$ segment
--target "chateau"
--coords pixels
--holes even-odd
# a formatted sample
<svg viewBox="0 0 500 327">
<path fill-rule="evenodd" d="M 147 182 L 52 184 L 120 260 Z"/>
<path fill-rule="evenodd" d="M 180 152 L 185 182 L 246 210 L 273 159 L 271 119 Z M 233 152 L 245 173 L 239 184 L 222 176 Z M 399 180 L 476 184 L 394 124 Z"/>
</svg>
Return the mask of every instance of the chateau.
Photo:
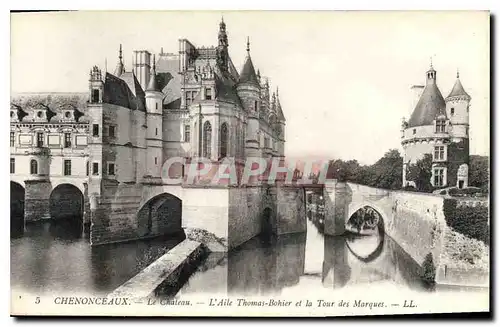
<svg viewBox="0 0 500 327">
<path fill-rule="evenodd" d="M 248 157 L 273 158 L 284 158 L 285 134 L 285 118 L 277 89 L 271 92 L 268 78 L 263 78 L 252 62 L 249 39 L 246 46 L 247 55 L 239 74 L 228 52 L 229 43 L 224 20 L 219 23 L 218 46 L 197 47 L 187 39 L 180 39 L 178 53 L 164 53 L 163 48 L 157 56 L 145 50 L 134 51 L 132 68 L 125 67 L 120 46 L 117 65 L 113 73 L 105 72 L 95 65 L 89 72 L 89 88 L 87 94 L 37 94 L 13 96 L 11 100 L 11 128 L 10 135 L 11 157 L 10 168 L 12 193 L 24 202 L 24 220 L 28 221 L 54 217 L 55 213 L 71 215 L 82 208 L 85 222 L 90 223 L 92 214 L 98 221 L 99 214 L 113 216 L 114 210 L 120 207 L 122 221 L 117 221 L 115 228 L 110 228 L 109 217 L 103 218 L 102 226 L 110 234 L 121 228 L 128 231 L 117 238 L 139 238 L 146 234 L 163 233 L 150 217 L 146 217 L 142 228 L 136 206 L 144 205 L 144 192 L 162 184 L 162 167 L 165 161 L 174 157 L 186 158 L 205 157 L 216 164 L 228 156 L 241 163 Z M 183 221 L 190 206 L 185 198 L 211 197 L 198 193 L 194 194 L 187 185 L 180 185 L 182 190 L 163 190 L 182 200 Z M 110 238 L 96 228 L 93 241 Z M 129 223 L 124 222 L 123 213 L 130 204 Z M 226 194 L 223 206 L 227 220 L 229 201 Z M 184 177 L 184 165 L 173 173 Z M 145 216 L 170 201 L 164 200 Z M 71 190 L 77 188 L 82 193 L 72 196 Z M 221 234 L 227 238 L 227 225 Z M 101 225 L 92 221 L 93 226 Z"/>
<path fill-rule="evenodd" d="M 407 169 L 410 164 L 414 164 L 426 154 L 432 154 L 432 172 L 431 183 L 433 187 L 438 188 L 453 186 L 461 188 L 468 186 L 469 140 L 469 105 L 471 98 L 464 89 L 459 78 L 458 71 L 454 86 L 448 96 L 444 99 L 437 85 L 437 73 L 432 66 L 426 73 L 426 86 L 414 85 L 412 89 L 416 102 L 412 115 L 408 121 L 403 120 L 401 132 L 403 151 L 403 186 L 415 184 L 406 178 Z"/>
</svg>

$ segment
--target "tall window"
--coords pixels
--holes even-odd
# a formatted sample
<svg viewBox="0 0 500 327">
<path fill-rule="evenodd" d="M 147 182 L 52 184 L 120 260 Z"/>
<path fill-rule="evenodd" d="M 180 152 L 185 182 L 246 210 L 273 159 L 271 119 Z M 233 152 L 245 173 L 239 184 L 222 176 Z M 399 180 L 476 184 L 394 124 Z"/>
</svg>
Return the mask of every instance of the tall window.
<svg viewBox="0 0 500 327">
<path fill-rule="evenodd" d="M 437 120 L 436 123 L 436 133 L 445 133 L 445 131 L 446 121 L 442 120 Z"/>
<path fill-rule="evenodd" d="M 257 111 L 258 111 L 258 101 L 254 101 L 254 110 Z"/>
<path fill-rule="evenodd" d="M 268 137 L 265 137 L 264 140 L 264 146 L 265 148 L 269 148 L 270 146 L 270 142 L 268 141 L 270 141 Z"/>
<path fill-rule="evenodd" d="M 203 130 L 203 155 L 206 159 L 211 157 L 211 138 L 212 130 L 210 122 L 208 122 L 208 121 L 204 123 Z"/>
<path fill-rule="evenodd" d="M 71 146 L 71 133 L 64 133 L 64 147 L 66 148 L 70 148 Z"/>
<path fill-rule="evenodd" d="M 196 95 L 196 92 L 194 91 L 187 91 L 185 92 L 186 96 L 186 105 L 188 106 L 193 102 Z"/>
<path fill-rule="evenodd" d="M 108 163 L 108 175 L 110 176 L 114 176 L 115 174 L 115 163 Z"/>
<path fill-rule="evenodd" d="M 38 174 L 38 164 L 36 160 L 32 159 L 30 163 L 30 172 L 33 176 L 34 175 Z"/>
<path fill-rule="evenodd" d="M 434 160 L 445 160 L 444 151 L 445 151 L 444 146 L 435 146 L 434 151 Z"/>
<path fill-rule="evenodd" d="M 186 142 L 190 142 L 190 125 L 184 125 L 184 141 Z"/>
<path fill-rule="evenodd" d="M 97 124 L 93 124 L 93 135 L 94 137 L 98 137 L 99 135 L 99 125 Z"/>
<path fill-rule="evenodd" d="M 10 173 L 13 174 L 15 173 L 15 158 L 10 158 Z"/>
<path fill-rule="evenodd" d="M 86 165 L 86 175 L 89 176 L 89 163 L 87 160 Z"/>
<path fill-rule="evenodd" d="M 434 171 L 434 185 L 435 187 L 444 186 L 444 168 L 435 168 Z"/>
<path fill-rule="evenodd" d="M 10 147 L 14 147 L 15 145 L 15 132 L 10 132 Z"/>
<path fill-rule="evenodd" d="M 416 129 L 413 129 L 413 135 L 417 134 L 416 133 Z"/>
<path fill-rule="evenodd" d="M 66 176 L 70 176 L 71 174 L 71 160 L 64 160 L 64 175 Z"/>
<path fill-rule="evenodd" d="M 115 136 L 115 126 L 111 125 L 110 127 L 109 125 L 109 136 L 110 138 L 114 138 Z"/>
<path fill-rule="evenodd" d="M 221 158 L 223 158 L 227 156 L 228 148 L 228 128 L 227 123 L 223 123 L 221 127 L 220 136 L 220 154 Z"/>
<path fill-rule="evenodd" d="M 99 164 L 96 162 L 94 162 L 92 166 L 92 175 L 98 175 L 99 173 Z"/>
<path fill-rule="evenodd" d="M 451 108 L 450 113 L 451 111 L 451 115 L 454 115 L 454 111 L 455 112 L 454 108 Z"/>
<path fill-rule="evenodd" d="M 212 100 L 212 89 L 210 88 L 206 88 L 205 91 L 205 96 L 206 100 Z"/>
<path fill-rule="evenodd" d="M 99 101 L 99 90 L 97 89 L 93 89 L 92 92 L 92 97 L 91 102 L 94 103 L 98 103 Z"/>
<path fill-rule="evenodd" d="M 43 133 L 39 132 L 38 134 L 37 132 L 37 147 L 43 147 L 44 145 L 44 137 Z"/>
</svg>

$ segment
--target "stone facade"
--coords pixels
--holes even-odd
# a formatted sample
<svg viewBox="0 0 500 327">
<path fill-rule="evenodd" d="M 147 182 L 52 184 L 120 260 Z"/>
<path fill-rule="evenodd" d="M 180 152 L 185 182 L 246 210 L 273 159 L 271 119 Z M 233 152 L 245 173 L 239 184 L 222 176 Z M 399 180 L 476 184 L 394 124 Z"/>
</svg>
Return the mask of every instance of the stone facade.
<svg viewBox="0 0 500 327">
<path fill-rule="evenodd" d="M 416 85 L 411 88 L 414 93 L 414 110 L 409 120 L 403 119 L 401 134 L 404 157 L 403 170 L 403 186 L 414 185 L 414 181 L 407 180 L 407 170 L 410 165 L 414 164 L 426 154 L 431 154 L 433 159 L 431 185 L 436 188 L 455 186 L 461 188 L 468 186 L 469 142 L 469 105 L 471 98 L 465 91 L 460 81 L 458 73 L 456 81 L 449 95 L 444 99 L 437 85 L 437 72 L 431 67 L 426 74 L 426 86 Z"/>
<path fill-rule="evenodd" d="M 14 95 L 11 100 L 11 180 L 25 188 L 25 220 L 51 218 L 51 194 L 60 183 L 74 185 L 83 196 L 82 207 L 85 222 L 91 222 L 90 240 L 92 244 L 122 241 L 177 232 L 183 227 L 200 228 L 211 232 L 225 240 L 233 248 L 261 232 L 261 216 L 265 209 L 272 227 L 278 234 L 304 230 L 301 222 L 294 222 L 277 231 L 276 220 L 299 219 L 287 213 L 287 204 L 303 202 L 303 195 L 297 190 L 269 191 L 260 180 L 246 187 L 230 185 L 205 186 L 203 180 L 186 181 L 183 164 L 169 172 L 169 177 L 185 177 L 179 185 L 165 185 L 163 166 L 168 159 L 179 157 L 190 161 L 197 157 L 204 157 L 217 167 L 224 158 L 234 158 L 240 169 L 248 157 L 284 159 L 285 119 L 277 88 L 271 95 L 269 81 L 255 69 L 247 41 L 247 56 L 239 74 L 229 56 L 226 24 L 222 21 L 219 25 L 217 46 L 197 47 L 187 39 L 180 39 L 178 54 L 160 52 L 157 56 L 145 50 L 134 51 L 132 68 L 124 67 L 121 44 L 115 71 L 103 73 L 96 65 L 90 70 L 88 94 L 46 94 Z M 285 205 L 277 209 L 275 201 L 281 196 Z M 172 214 L 164 206 L 175 209 Z"/>
</svg>

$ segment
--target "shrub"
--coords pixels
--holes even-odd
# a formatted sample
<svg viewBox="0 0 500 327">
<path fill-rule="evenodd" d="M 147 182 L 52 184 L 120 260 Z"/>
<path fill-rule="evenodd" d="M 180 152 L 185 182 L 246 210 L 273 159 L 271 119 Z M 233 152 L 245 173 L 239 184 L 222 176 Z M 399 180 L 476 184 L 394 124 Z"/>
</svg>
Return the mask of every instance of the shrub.
<svg viewBox="0 0 500 327">
<path fill-rule="evenodd" d="M 447 191 L 445 190 L 443 190 L 438 193 L 441 195 L 446 195 L 447 193 Z"/>
<path fill-rule="evenodd" d="M 490 240 L 489 225 L 488 226 L 489 214 L 489 208 L 486 206 L 466 207 L 457 207 L 457 200 L 453 199 L 445 199 L 443 209 L 447 225 L 457 232 L 474 239 L 484 242 L 485 244 L 489 244 Z"/>
<path fill-rule="evenodd" d="M 460 189 L 458 188 L 452 188 L 449 190 L 449 194 L 452 196 L 473 196 L 480 195 L 483 193 L 484 193 L 480 188 L 474 187 L 469 187 L 467 188 Z"/>
<path fill-rule="evenodd" d="M 410 186 L 406 186 L 401 189 L 405 191 L 417 192 L 417 190 L 414 186 L 408 185 Z"/>
<path fill-rule="evenodd" d="M 431 253 L 428 253 L 426 256 L 422 265 L 422 269 L 421 278 L 426 282 L 432 283 L 435 279 L 436 270 L 433 261 L 433 257 Z"/>
</svg>

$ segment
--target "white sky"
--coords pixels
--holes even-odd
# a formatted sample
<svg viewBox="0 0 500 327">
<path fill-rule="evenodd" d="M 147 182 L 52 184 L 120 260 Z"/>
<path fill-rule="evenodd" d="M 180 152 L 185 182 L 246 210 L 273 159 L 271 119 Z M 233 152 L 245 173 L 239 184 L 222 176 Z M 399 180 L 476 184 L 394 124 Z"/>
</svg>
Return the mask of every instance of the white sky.
<svg viewBox="0 0 500 327">
<path fill-rule="evenodd" d="M 391 148 L 400 148 L 400 132 L 401 118 L 410 116 L 412 110 L 410 85 L 424 83 L 431 55 L 441 93 L 446 97 L 452 88 L 458 67 L 463 86 L 472 98 L 470 114 L 471 154 L 489 154 L 489 86 L 490 82 L 489 17 L 487 12 L 380 13 L 370 12 L 223 12 L 228 32 L 230 56 L 239 70 L 245 60 L 246 36 L 250 36 L 252 60 L 263 76 L 269 76 L 272 88 L 279 85 L 281 102 L 287 119 L 286 155 L 290 157 L 316 157 L 355 159 L 363 163 L 373 163 Z M 11 92 L 87 92 L 88 72 L 95 63 L 103 69 L 106 57 L 108 71 L 113 71 L 117 61 L 119 43 L 123 44 L 126 69 L 130 70 L 133 50 L 146 49 L 154 53 L 178 51 L 178 38 L 186 38 L 198 46 L 216 45 L 221 12 L 93 12 L 17 14 L 11 16 Z"/>
</svg>

